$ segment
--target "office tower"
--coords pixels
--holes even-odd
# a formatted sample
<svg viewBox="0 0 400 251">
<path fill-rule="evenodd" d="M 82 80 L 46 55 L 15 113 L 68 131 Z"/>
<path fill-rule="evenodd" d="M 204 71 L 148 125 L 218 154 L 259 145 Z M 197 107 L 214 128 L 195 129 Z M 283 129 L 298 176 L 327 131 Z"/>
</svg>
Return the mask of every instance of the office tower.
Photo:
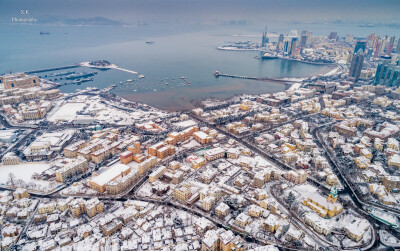
<svg viewBox="0 0 400 251">
<path fill-rule="evenodd" d="M 357 41 L 355 47 L 353 54 L 358 52 L 361 48 L 362 50 L 365 54 L 366 45 L 366 41 Z"/>
<path fill-rule="evenodd" d="M 328 37 L 328 39 L 335 40 L 336 40 L 338 36 L 337 33 L 338 32 L 331 32 Z"/>
<path fill-rule="evenodd" d="M 365 56 L 363 50 L 362 52 L 362 48 L 360 48 L 353 56 L 349 72 L 349 76 L 352 78 L 354 78 L 355 82 L 357 81 L 360 75 L 362 68 Z"/>
<path fill-rule="evenodd" d="M 291 42 L 290 55 L 291 56 L 293 57 L 296 56 L 297 50 L 297 37 L 293 37 Z"/>
<path fill-rule="evenodd" d="M 279 35 L 277 46 L 276 49 L 278 51 L 282 50 L 281 49 L 281 47 L 283 43 L 284 39 L 284 35 L 282 34 Z"/>
<path fill-rule="evenodd" d="M 400 53 L 400 39 L 399 37 L 396 49 L 396 53 Z"/>
<path fill-rule="evenodd" d="M 381 42 L 382 41 L 378 41 L 376 44 L 374 51 L 374 58 L 378 58 L 380 54 Z"/>
<path fill-rule="evenodd" d="M 380 63 L 378 64 L 375 77 L 375 84 L 378 84 L 387 86 L 391 87 L 396 86 L 397 88 L 400 84 L 400 69 L 399 60 L 396 61 L 396 63 L 391 63 L 391 57 L 387 56 L 383 56 Z"/>
<path fill-rule="evenodd" d="M 300 48 L 304 48 L 306 47 L 309 40 L 309 38 L 311 35 L 311 33 L 306 31 L 302 31 L 301 35 L 300 44 Z"/>
<path fill-rule="evenodd" d="M 290 49 L 290 45 L 288 40 L 287 40 L 285 41 L 284 42 L 284 47 L 283 51 L 284 53 L 288 53 Z"/>
<path fill-rule="evenodd" d="M 384 51 L 385 49 L 388 38 L 387 34 L 384 38 L 382 38 L 381 44 L 379 52 L 379 55 L 385 55 Z"/>
<path fill-rule="evenodd" d="M 264 31 L 262 35 L 262 41 L 261 46 L 264 47 L 265 47 L 266 43 L 270 42 L 269 41 L 268 37 L 267 36 L 267 26 L 266 26 Z"/>
<path fill-rule="evenodd" d="M 392 36 L 390 39 L 386 52 L 387 55 L 390 56 L 391 56 L 391 55 L 395 41 L 395 36 Z"/>
</svg>

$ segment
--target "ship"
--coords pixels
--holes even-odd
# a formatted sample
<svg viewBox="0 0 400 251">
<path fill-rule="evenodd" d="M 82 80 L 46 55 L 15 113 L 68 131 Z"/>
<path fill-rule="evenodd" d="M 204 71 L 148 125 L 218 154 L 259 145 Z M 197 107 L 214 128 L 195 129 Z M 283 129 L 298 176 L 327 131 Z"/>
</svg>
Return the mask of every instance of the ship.
<svg viewBox="0 0 400 251">
<path fill-rule="evenodd" d="M 146 77 L 143 75 L 139 75 L 138 78 L 141 79 Z"/>
<path fill-rule="evenodd" d="M 262 55 L 262 59 L 275 59 L 279 57 L 275 54 L 270 52 L 266 52 Z"/>
<path fill-rule="evenodd" d="M 79 73 L 70 75 L 66 77 L 67 80 L 71 80 L 81 78 L 91 77 L 95 75 L 94 73 L 90 73 L 82 72 L 84 73 Z"/>
</svg>

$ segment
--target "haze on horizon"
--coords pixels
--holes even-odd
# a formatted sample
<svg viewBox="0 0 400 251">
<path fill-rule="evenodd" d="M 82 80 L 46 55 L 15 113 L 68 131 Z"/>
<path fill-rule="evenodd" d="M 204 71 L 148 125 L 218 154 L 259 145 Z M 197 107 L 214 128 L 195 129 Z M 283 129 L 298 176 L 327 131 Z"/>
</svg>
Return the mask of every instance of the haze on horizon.
<svg viewBox="0 0 400 251">
<path fill-rule="evenodd" d="M 400 27 L 400 3 L 396 0 L 354 0 L 350 1 L 346 0 L 327 1 L 313 0 L 283 0 L 279 1 L 273 0 L 251 0 L 247 1 L 231 0 L 203 0 L 199 1 L 189 0 L 118 0 L 114 1 L 102 0 L 67 0 L 63 1 L 45 0 L 1 0 L 0 5 L 0 25 L 9 23 L 11 17 L 20 15 L 20 10 L 26 9 L 30 10 L 30 15 L 38 18 L 46 16 L 69 18 L 84 18 L 103 17 L 128 24 L 134 23 L 139 21 L 164 23 L 191 23 L 214 24 L 218 23 L 222 20 L 245 20 L 249 24 L 261 25 L 272 21 L 290 23 L 319 23 L 323 22 L 332 23 L 355 23 L 389 25 L 395 25 Z"/>
</svg>

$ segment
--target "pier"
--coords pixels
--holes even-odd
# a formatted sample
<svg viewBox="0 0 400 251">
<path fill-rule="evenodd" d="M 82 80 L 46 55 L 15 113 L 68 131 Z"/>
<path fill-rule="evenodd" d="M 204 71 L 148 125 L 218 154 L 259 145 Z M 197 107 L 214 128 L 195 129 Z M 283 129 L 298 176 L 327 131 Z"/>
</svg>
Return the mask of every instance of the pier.
<svg viewBox="0 0 400 251">
<path fill-rule="evenodd" d="M 282 83 L 297 83 L 302 81 L 300 80 L 294 80 L 281 78 L 265 77 L 257 77 L 245 76 L 229 74 L 225 74 L 221 73 L 218 71 L 217 70 L 214 74 L 215 77 L 224 77 L 237 78 L 254 80 L 261 81 L 275 82 Z"/>
<path fill-rule="evenodd" d="M 32 71 L 28 71 L 24 73 L 28 74 L 38 73 L 45 72 L 54 71 L 68 69 L 80 67 L 80 65 L 78 64 L 75 64 L 66 66 L 50 68 L 36 70 Z"/>
</svg>

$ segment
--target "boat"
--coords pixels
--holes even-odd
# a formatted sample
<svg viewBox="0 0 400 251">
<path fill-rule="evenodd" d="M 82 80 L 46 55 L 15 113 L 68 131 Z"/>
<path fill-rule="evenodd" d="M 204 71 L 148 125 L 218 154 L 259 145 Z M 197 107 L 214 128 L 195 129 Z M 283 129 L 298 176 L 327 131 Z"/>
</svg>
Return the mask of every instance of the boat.
<svg viewBox="0 0 400 251">
<path fill-rule="evenodd" d="M 49 34 L 51 33 L 47 32 L 40 31 L 40 35 L 51 35 Z"/>
<path fill-rule="evenodd" d="M 168 85 L 168 83 L 165 83 L 165 85 Z"/>
<path fill-rule="evenodd" d="M 128 79 L 128 80 L 125 81 L 127 82 L 133 82 L 133 80 L 132 79 Z"/>
<path fill-rule="evenodd" d="M 262 55 L 262 59 L 275 59 L 279 57 L 275 54 L 270 52 L 266 52 Z"/>
<path fill-rule="evenodd" d="M 146 41 L 146 44 L 154 44 L 156 42 L 152 41 Z"/>
<path fill-rule="evenodd" d="M 138 79 L 146 78 L 144 77 L 146 76 L 142 75 L 137 76 L 140 78 Z"/>
<path fill-rule="evenodd" d="M 65 79 L 70 80 L 76 79 L 80 78 L 91 77 L 95 75 L 94 73 L 89 73 L 84 72 L 80 73 L 72 74 L 66 77 Z"/>
<path fill-rule="evenodd" d="M 184 76 L 179 77 L 182 79 L 186 79 L 186 77 Z"/>
<path fill-rule="evenodd" d="M 132 90 L 135 92 L 139 91 L 135 89 L 136 90 Z"/>
</svg>

